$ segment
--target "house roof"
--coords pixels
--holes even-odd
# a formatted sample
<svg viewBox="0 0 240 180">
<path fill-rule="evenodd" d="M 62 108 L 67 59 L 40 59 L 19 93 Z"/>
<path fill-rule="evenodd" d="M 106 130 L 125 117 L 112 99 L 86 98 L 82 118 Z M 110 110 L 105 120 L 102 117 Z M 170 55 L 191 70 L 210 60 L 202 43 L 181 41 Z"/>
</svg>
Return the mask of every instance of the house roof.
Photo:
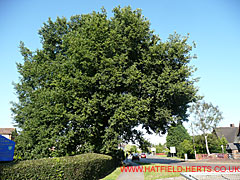
<svg viewBox="0 0 240 180">
<path fill-rule="evenodd" d="M 221 138 L 222 137 L 224 136 L 228 142 L 229 143 L 234 143 L 239 131 L 239 128 L 237 127 L 217 127 L 219 128 L 215 128 L 216 135 Z"/>
<path fill-rule="evenodd" d="M 228 143 L 227 149 L 236 150 L 238 150 L 238 146 L 237 148 L 236 144 L 230 143 Z"/>
<path fill-rule="evenodd" d="M 0 134 L 4 135 L 8 135 L 12 134 L 13 131 L 15 131 L 15 128 L 0 128 Z"/>
<path fill-rule="evenodd" d="M 234 143 L 240 143 L 240 136 L 239 135 L 234 139 Z"/>
</svg>

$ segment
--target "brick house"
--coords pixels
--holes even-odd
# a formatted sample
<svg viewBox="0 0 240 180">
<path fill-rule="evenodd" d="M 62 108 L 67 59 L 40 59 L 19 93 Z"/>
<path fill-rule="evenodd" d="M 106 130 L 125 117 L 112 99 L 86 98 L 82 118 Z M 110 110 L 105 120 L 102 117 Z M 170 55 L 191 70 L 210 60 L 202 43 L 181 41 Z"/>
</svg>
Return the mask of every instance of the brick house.
<svg viewBox="0 0 240 180">
<path fill-rule="evenodd" d="M 230 127 L 219 127 L 214 129 L 214 133 L 220 138 L 225 137 L 228 142 L 226 149 L 228 153 L 233 154 L 233 156 L 240 156 L 236 154 L 239 154 L 240 150 L 240 124 L 239 122 L 239 127 L 235 127 L 234 124 L 230 124 Z"/>
<path fill-rule="evenodd" d="M 0 128 L 0 135 L 1 135 L 11 140 L 13 140 L 12 134 L 15 130 L 15 128 Z"/>
</svg>

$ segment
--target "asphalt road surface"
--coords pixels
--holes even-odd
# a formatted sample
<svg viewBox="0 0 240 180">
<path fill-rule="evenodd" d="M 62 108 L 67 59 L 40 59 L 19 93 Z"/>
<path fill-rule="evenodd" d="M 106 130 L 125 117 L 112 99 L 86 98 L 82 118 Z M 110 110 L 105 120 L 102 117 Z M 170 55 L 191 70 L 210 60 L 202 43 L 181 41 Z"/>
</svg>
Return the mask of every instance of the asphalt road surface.
<svg viewBox="0 0 240 180">
<path fill-rule="evenodd" d="M 224 171 L 226 167 L 226 170 L 231 170 L 235 169 L 235 171 L 239 170 L 240 173 L 240 163 L 237 162 L 233 163 L 226 162 L 222 161 L 223 162 L 216 161 L 218 162 L 212 162 L 192 161 L 186 161 L 186 162 L 181 160 L 175 159 L 171 159 L 163 157 L 157 156 L 148 155 L 147 158 L 142 158 L 141 157 L 140 162 L 144 163 L 161 164 L 165 164 L 169 166 L 195 166 L 195 167 L 199 166 L 203 167 L 206 166 L 210 166 L 212 170 L 221 171 L 219 170 Z"/>
</svg>

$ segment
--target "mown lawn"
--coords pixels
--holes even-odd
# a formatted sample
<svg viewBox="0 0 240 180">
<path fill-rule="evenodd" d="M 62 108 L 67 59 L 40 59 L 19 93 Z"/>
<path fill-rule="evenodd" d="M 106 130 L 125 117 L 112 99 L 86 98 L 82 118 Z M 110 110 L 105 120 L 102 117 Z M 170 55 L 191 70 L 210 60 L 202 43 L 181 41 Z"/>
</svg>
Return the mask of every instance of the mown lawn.
<svg viewBox="0 0 240 180">
<path fill-rule="evenodd" d="M 163 157 L 167 157 L 167 155 L 158 155 L 156 156 Z"/>
<path fill-rule="evenodd" d="M 186 171 L 186 167 L 182 166 L 175 166 L 164 164 L 147 164 L 139 162 L 139 164 L 143 167 L 144 173 L 144 180 L 152 180 L 166 178 L 182 176 L 179 174 Z M 116 180 L 121 173 L 121 171 L 120 167 L 118 167 L 110 174 L 101 180 Z M 196 167 L 194 170 L 196 171 Z M 189 173 L 189 170 L 188 171 Z M 178 171 L 180 172 L 177 172 Z"/>
<path fill-rule="evenodd" d="M 180 172 L 171 172 L 173 171 L 172 168 L 170 169 L 172 170 L 164 170 L 165 168 L 161 170 L 162 169 L 158 166 L 168 166 L 165 164 L 151 164 L 149 165 L 143 165 L 144 168 L 150 168 L 145 172 L 144 173 L 144 180 L 152 180 L 164 178 L 176 177 L 180 176 Z M 174 166 L 176 169 L 177 167 L 178 166 Z M 173 166 L 170 166 L 172 167 L 173 167 Z"/>
<path fill-rule="evenodd" d="M 143 170 L 145 170 L 144 175 L 144 180 L 152 180 L 166 178 L 175 177 L 179 177 L 181 172 L 186 172 L 186 167 L 182 166 L 174 166 L 167 164 L 148 164 L 141 162 L 135 162 L 143 166 Z M 193 169 L 192 170 L 189 166 L 187 171 L 190 172 L 193 170 L 194 172 L 198 170 L 199 171 L 204 171 L 204 169 L 203 168 L 197 169 L 197 167 L 193 167 Z"/>
</svg>

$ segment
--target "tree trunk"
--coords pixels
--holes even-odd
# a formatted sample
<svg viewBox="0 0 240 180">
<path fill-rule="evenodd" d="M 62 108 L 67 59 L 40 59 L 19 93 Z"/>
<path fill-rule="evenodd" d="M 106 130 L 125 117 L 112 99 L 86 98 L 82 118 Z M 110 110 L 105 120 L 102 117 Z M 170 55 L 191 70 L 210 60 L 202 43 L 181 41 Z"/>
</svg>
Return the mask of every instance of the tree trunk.
<svg viewBox="0 0 240 180">
<path fill-rule="evenodd" d="M 208 146 L 207 135 L 203 136 L 205 137 L 205 140 L 206 148 L 208 156 L 210 155 L 209 149 Z"/>
<path fill-rule="evenodd" d="M 194 151 L 195 159 L 197 159 L 196 151 L 195 142 L 194 135 L 193 126 L 191 122 L 191 126 L 193 138 L 193 143 Z"/>
</svg>

